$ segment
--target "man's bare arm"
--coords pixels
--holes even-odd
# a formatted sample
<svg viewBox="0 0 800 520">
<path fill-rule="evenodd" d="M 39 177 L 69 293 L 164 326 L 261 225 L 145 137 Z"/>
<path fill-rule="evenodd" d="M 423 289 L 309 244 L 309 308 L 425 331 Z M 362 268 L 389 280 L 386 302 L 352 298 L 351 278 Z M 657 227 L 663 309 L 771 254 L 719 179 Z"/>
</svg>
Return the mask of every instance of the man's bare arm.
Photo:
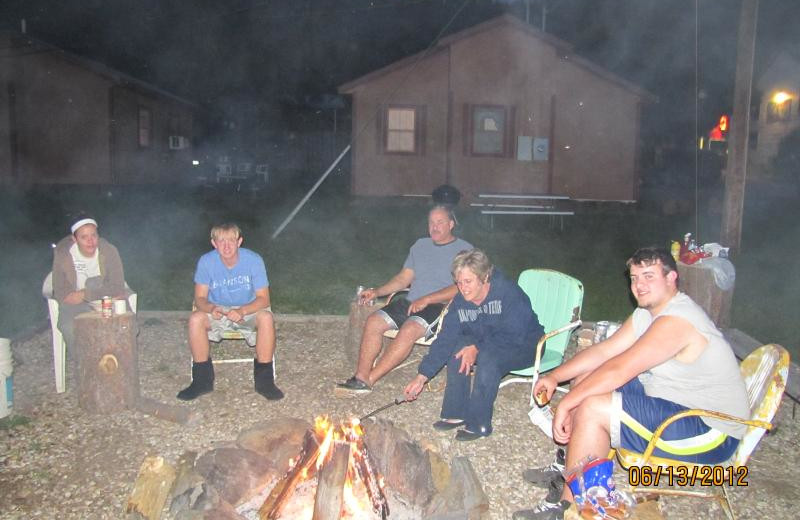
<svg viewBox="0 0 800 520">
<path fill-rule="evenodd" d="M 270 306 L 270 296 L 268 286 L 255 291 L 256 298 L 251 302 L 240 307 L 239 310 L 243 316 L 254 313 L 260 310 L 265 309 Z"/>
<path fill-rule="evenodd" d="M 375 293 L 374 297 L 379 297 L 386 296 L 392 293 L 403 290 L 409 287 L 413 280 L 414 280 L 415 274 L 413 270 L 409 268 L 403 268 L 400 272 L 384 284 L 374 289 Z"/>
<path fill-rule="evenodd" d="M 589 396 L 606 394 L 620 387 L 638 375 L 674 357 L 691 343 L 697 335 L 696 330 L 684 319 L 672 316 L 663 316 L 656 319 L 644 334 L 629 348 L 609 359 L 568 392 L 569 399 L 576 405 Z"/>
<path fill-rule="evenodd" d="M 409 315 L 415 312 L 419 312 L 430 304 L 442 303 L 446 303 L 452 300 L 458 292 L 458 289 L 456 285 L 452 285 L 421 297 L 411 303 L 408 310 Z"/>
<path fill-rule="evenodd" d="M 565 382 L 593 371 L 610 359 L 630 348 L 636 341 L 631 317 L 629 317 L 616 332 L 613 336 L 604 341 L 583 350 L 549 373 L 558 382 Z"/>
<path fill-rule="evenodd" d="M 195 284 L 194 291 L 194 304 L 196 309 L 203 312 L 211 313 L 216 306 L 216 305 L 208 301 L 209 285 L 199 284 Z"/>
</svg>

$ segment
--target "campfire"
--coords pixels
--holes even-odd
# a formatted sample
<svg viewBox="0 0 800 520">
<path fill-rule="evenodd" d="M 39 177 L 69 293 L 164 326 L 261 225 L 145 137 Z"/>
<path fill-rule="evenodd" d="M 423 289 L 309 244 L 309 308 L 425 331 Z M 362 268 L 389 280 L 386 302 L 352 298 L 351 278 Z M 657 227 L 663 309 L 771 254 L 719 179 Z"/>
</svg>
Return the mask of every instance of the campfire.
<svg viewBox="0 0 800 520">
<path fill-rule="evenodd" d="M 158 456 L 146 456 L 125 510 L 152 520 L 160 518 L 163 506 L 168 503 L 171 517 L 210 520 L 314 520 L 343 519 L 440 520 L 458 518 L 484 519 L 488 513 L 488 501 L 474 468 L 466 457 L 455 457 L 449 462 L 442 457 L 440 446 L 428 440 L 422 445 L 390 421 L 381 419 L 364 421 L 353 419 L 336 425 L 327 417 L 319 417 L 312 423 L 296 418 L 278 416 L 241 430 L 234 441 L 220 441 L 202 454 L 186 450 L 173 464 Z"/>
<path fill-rule="evenodd" d="M 316 417 L 313 429 L 306 432 L 301 451 L 296 459 L 290 459 L 290 469 L 276 484 L 259 510 L 259 520 L 277 520 L 300 484 L 316 477 L 317 483 L 312 515 L 306 513 L 298 516 L 311 517 L 315 520 L 347 518 L 363 518 L 369 509 L 385 520 L 389 515 L 389 507 L 384 491 L 384 480 L 376 471 L 365 442 L 363 429 L 357 418 L 335 427 L 327 417 Z"/>
</svg>

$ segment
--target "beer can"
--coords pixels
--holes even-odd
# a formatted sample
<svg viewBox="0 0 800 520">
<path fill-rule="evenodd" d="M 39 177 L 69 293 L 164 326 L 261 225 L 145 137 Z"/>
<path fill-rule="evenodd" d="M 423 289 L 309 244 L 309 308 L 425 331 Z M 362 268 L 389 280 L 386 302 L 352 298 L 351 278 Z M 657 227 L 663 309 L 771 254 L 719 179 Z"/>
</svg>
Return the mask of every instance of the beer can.
<svg viewBox="0 0 800 520">
<path fill-rule="evenodd" d="M 103 296 L 101 303 L 101 313 L 104 318 L 110 318 L 113 314 L 113 302 L 111 297 L 107 296 Z"/>
<path fill-rule="evenodd" d="M 599 343 L 605 340 L 607 336 L 607 333 L 609 325 L 609 321 L 598 321 L 595 325 L 594 344 Z"/>
<path fill-rule="evenodd" d="M 365 287 L 361 285 L 358 285 L 357 288 L 355 296 L 355 301 L 360 303 L 361 295 L 365 289 Z"/>
</svg>

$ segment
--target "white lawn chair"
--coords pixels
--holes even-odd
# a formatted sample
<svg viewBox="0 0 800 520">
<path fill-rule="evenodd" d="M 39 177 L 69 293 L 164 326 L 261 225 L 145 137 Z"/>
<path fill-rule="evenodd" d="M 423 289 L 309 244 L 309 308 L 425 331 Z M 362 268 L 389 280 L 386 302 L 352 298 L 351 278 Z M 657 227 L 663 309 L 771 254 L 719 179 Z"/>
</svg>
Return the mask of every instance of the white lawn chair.
<svg viewBox="0 0 800 520">
<path fill-rule="evenodd" d="M 63 393 L 65 389 L 66 347 L 62 334 L 58 328 L 59 304 L 53 297 L 52 272 L 50 272 L 43 281 L 42 292 L 43 297 L 47 299 L 52 335 L 53 352 L 54 358 L 55 381 L 57 393 Z M 132 311 L 136 314 L 137 306 L 137 294 L 131 291 L 126 282 L 125 289 L 131 293 L 128 297 L 128 302 Z"/>
</svg>

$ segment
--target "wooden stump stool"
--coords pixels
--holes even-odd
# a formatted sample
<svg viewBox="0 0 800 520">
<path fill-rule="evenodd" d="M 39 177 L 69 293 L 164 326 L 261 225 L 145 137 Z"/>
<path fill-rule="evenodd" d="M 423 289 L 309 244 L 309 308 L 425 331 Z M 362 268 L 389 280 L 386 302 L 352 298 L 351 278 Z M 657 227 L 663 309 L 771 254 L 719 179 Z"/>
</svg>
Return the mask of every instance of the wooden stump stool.
<svg viewBox="0 0 800 520">
<path fill-rule="evenodd" d="M 713 269 L 701 264 L 688 265 L 678 261 L 679 289 L 693 299 L 696 303 L 702 307 L 719 329 L 730 327 L 730 315 L 734 288 L 724 291 L 716 285 Z"/>
<path fill-rule="evenodd" d="M 349 319 L 347 332 L 344 344 L 347 362 L 349 363 L 348 369 L 353 370 L 358 360 L 361 340 L 365 323 L 369 315 L 383 306 L 381 304 L 365 305 L 359 305 L 355 302 L 351 302 L 350 307 Z"/>
<path fill-rule="evenodd" d="M 75 319 L 75 346 L 78 369 L 77 374 L 78 404 L 86 411 L 106 414 L 136 408 L 140 392 L 139 386 L 138 357 L 136 342 L 136 316 L 131 312 L 106 318 L 98 312 L 89 312 L 78 315 Z"/>
</svg>

